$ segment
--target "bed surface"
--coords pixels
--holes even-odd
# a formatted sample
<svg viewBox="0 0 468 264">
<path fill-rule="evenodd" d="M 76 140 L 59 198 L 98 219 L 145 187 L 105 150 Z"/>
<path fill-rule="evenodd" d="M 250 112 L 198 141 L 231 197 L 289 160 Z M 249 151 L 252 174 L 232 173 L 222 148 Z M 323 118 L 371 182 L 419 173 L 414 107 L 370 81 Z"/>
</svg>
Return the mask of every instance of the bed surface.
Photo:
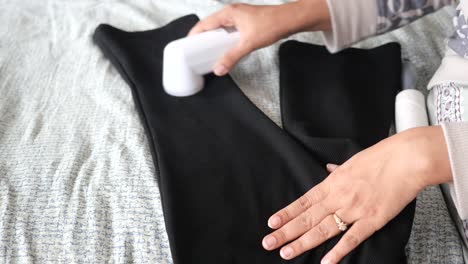
<svg viewBox="0 0 468 264">
<path fill-rule="evenodd" d="M 147 30 L 161 26 L 173 19 L 193 12 L 203 17 L 222 7 L 225 1 L 203 0 L 141 0 L 135 1 L 113 0 L 52 0 L 48 1 L 26 0 L 0 0 L 0 262 L 17 263 L 172 263 L 154 168 L 147 140 L 131 97 L 131 91 L 115 70 L 91 41 L 91 35 L 99 23 L 107 23 L 129 31 Z M 439 187 L 431 187 L 419 195 L 413 231 L 407 249 L 409 263 L 463 263 L 461 243 L 454 225 L 451 221 Z M 360 47 L 369 47 L 392 41 L 399 41 L 403 47 L 403 55 L 414 63 L 419 73 L 418 89 L 423 89 L 437 67 L 442 55 L 445 35 L 451 32 L 451 8 L 446 8 L 403 29 L 360 43 Z M 276 123 L 280 126 L 277 44 L 257 52 L 242 62 L 232 75 L 245 94 Z M 320 43 L 320 35 L 308 33 L 294 36 L 298 40 Z M 254 3 L 277 3 L 280 1 L 250 1 Z"/>
</svg>

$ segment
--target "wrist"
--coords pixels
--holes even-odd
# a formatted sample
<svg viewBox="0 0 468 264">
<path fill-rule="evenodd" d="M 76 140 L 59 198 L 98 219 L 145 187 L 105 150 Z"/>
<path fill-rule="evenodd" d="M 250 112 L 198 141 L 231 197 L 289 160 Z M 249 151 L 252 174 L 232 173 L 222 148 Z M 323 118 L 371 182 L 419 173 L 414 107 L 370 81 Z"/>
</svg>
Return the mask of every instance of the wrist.
<svg viewBox="0 0 468 264">
<path fill-rule="evenodd" d="M 423 187 L 451 182 L 452 180 L 452 174 L 449 156 L 444 134 L 441 126 L 430 126 L 428 127 L 424 127 L 412 129 L 405 132 L 407 135 L 406 142 L 410 148 L 415 148 L 417 152 L 414 157 L 416 169 L 420 172 L 417 174 L 421 182 Z"/>
<path fill-rule="evenodd" d="M 297 33 L 308 31 L 324 31 L 331 30 L 331 20 L 327 2 L 326 0 L 300 0 L 284 4 L 278 11 L 279 13 L 277 17 L 282 17 L 287 22 L 282 24 L 286 27 L 285 31 L 287 36 Z"/>
<path fill-rule="evenodd" d="M 302 18 L 303 21 L 301 31 L 328 31 L 332 29 L 331 17 L 327 0 L 299 0 L 298 3 L 301 9 L 308 10 L 303 14 L 308 14 Z"/>
</svg>

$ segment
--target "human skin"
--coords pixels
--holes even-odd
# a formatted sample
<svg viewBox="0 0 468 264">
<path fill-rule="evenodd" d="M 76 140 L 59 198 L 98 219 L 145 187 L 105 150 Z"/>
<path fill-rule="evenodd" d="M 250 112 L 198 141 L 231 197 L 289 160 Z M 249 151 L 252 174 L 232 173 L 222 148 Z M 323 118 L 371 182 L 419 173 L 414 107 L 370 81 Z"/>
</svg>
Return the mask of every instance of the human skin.
<svg viewBox="0 0 468 264">
<path fill-rule="evenodd" d="M 331 28 L 329 11 L 325 0 L 305 0 L 279 5 L 263 5 L 233 4 L 206 18 L 196 24 L 190 32 L 189 36 L 206 31 L 223 27 L 236 27 L 240 34 L 240 39 L 237 45 L 220 59 L 214 67 L 214 73 L 219 76 L 225 75 L 238 63 L 241 58 L 258 49 L 272 44 L 283 38 L 299 32 L 306 31 L 328 30 Z"/>
<path fill-rule="evenodd" d="M 452 178 L 448 153 L 443 132 L 441 126 L 432 126 L 412 129 L 392 136 L 358 153 L 340 166 L 328 164 L 327 168 L 331 173 L 324 181 L 310 190 L 296 201 L 273 215 L 268 221 L 268 225 L 275 231 L 265 237 L 262 242 L 265 249 L 270 250 L 281 248 L 280 255 L 285 259 L 291 259 L 321 244 L 332 237 L 340 233 L 333 217 L 335 213 L 345 222 L 352 225 L 333 249 L 322 260 L 322 264 L 337 263 L 352 250 L 395 217 L 407 205 L 416 197 L 418 193 L 428 186 L 449 182 Z"/>
<path fill-rule="evenodd" d="M 285 259 L 292 259 L 307 251 L 316 247 L 340 232 L 332 215 L 337 214 L 345 223 L 352 225 L 336 245 L 322 260 L 322 264 L 338 263 L 341 259 L 392 219 L 426 187 L 453 181 L 448 153 L 443 131 L 440 126 L 416 128 L 394 135 L 357 154 L 340 166 L 332 164 L 327 165 L 330 175 L 321 183 L 310 190 L 297 200 L 270 217 L 267 224 L 273 231 L 263 239 L 262 244 L 266 251 L 280 249 L 280 256 Z M 258 6 L 243 4 L 231 5 L 199 22 L 191 31 L 189 36 L 221 27 L 236 27 L 241 35 L 240 43 L 216 63 L 214 74 L 221 76 L 226 74 L 245 56 L 258 49 L 272 44 L 295 33 L 306 31 L 326 31 L 331 29 L 330 14 L 325 0 L 301 0 L 294 2 L 273 6 Z"/>
</svg>

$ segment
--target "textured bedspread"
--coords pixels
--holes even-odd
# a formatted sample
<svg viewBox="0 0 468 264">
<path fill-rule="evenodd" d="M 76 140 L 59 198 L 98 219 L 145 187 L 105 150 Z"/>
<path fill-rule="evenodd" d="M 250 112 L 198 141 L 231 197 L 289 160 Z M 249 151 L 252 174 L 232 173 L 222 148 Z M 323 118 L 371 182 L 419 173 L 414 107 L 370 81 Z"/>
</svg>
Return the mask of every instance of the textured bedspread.
<svg viewBox="0 0 468 264">
<path fill-rule="evenodd" d="M 48 1 L 26 0 L 0 0 L 0 262 L 17 263 L 172 263 L 154 168 L 147 140 L 131 97 L 131 91 L 110 64 L 93 44 L 90 37 L 98 24 L 108 23 L 126 30 L 146 30 L 160 26 L 173 19 L 193 12 L 203 17 L 222 7 L 223 2 L 211 0 L 144 0 L 133 1 L 119 0 L 52 0 Z M 463 263 L 461 245 L 454 226 L 450 219 L 439 188 L 433 186 L 419 196 L 413 232 L 407 250 L 410 263 Z M 442 54 L 444 33 L 450 29 L 450 9 L 446 9 L 433 16 L 423 19 L 404 29 L 365 42 L 360 45 L 368 47 L 391 41 L 399 41 L 403 46 L 403 54 L 415 64 L 421 77 L 418 84 L 422 90 L 437 67 Z M 273 120 L 280 125 L 277 48 L 278 44 L 253 54 L 234 71 L 233 77 L 249 98 Z M 318 43 L 320 39 L 318 34 L 299 34 L 296 39 Z M 280 1 L 255 1 L 255 3 L 277 3 Z"/>
</svg>

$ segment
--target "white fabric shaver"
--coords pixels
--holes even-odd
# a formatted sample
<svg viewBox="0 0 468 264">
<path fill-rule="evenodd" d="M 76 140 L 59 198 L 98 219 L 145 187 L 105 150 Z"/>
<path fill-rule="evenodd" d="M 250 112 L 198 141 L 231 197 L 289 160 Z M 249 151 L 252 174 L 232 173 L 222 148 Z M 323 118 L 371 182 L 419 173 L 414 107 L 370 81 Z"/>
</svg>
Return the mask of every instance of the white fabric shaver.
<svg viewBox="0 0 468 264">
<path fill-rule="evenodd" d="M 168 44 L 164 49 L 163 68 L 163 86 L 165 91 L 170 95 L 180 97 L 193 95 L 200 91 L 204 85 L 204 75 L 212 72 L 216 62 L 228 51 L 236 45 L 240 38 L 240 32 L 228 28 L 222 28 L 205 32 L 192 36 L 176 40 Z"/>
</svg>

